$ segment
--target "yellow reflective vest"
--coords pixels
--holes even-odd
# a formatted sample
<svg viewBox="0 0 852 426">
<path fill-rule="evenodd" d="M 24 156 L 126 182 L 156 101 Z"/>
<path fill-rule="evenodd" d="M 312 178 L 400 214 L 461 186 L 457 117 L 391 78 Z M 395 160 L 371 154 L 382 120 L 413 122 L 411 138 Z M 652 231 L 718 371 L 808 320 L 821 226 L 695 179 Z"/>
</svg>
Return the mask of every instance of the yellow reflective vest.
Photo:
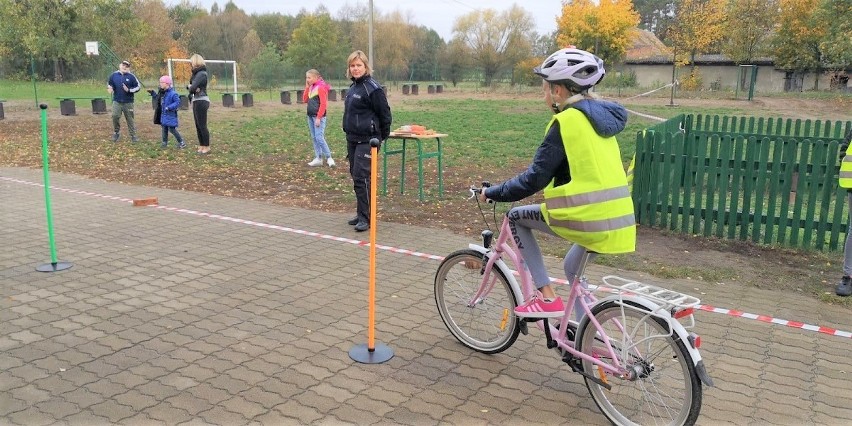
<svg viewBox="0 0 852 426">
<path fill-rule="evenodd" d="M 841 163 L 839 174 L 839 186 L 843 188 L 852 189 L 852 150 L 852 143 L 847 148 L 844 156 Z"/>
<path fill-rule="evenodd" d="M 556 187 L 553 180 L 544 190 L 544 203 L 540 206 L 548 224 L 555 233 L 593 252 L 615 254 L 635 251 L 636 235 L 634 209 L 616 138 L 599 136 L 583 113 L 575 108 L 569 108 L 555 115 L 547 127 L 548 131 L 554 120 L 559 120 L 560 132 L 570 168 L 571 181 Z"/>
</svg>

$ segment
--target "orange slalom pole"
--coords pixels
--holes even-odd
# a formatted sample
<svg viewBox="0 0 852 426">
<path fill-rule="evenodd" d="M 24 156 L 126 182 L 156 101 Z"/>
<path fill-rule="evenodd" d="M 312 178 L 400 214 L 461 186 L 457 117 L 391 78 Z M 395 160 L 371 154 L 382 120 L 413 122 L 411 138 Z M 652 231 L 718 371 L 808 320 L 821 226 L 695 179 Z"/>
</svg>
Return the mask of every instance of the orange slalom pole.
<svg viewBox="0 0 852 426">
<path fill-rule="evenodd" d="M 377 168 L 378 146 L 371 141 L 371 171 L 370 194 L 370 234 L 369 263 L 369 297 L 368 320 L 368 350 L 371 352 L 375 350 L 375 333 L 374 329 L 375 317 L 375 291 L 376 269 L 376 233 L 377 199 L 376 195 L 377 183 Z"/>
<path fill-rule="evenodd" d="M 376 196 L 377 178 L 377 164 L 379 139 L 370 139 L 371 152 L 370 210 L 369 219 L 370 230 L 369 265 L 368 336 L 368 343 L 357 345 L 349 350 L 349 357 L 358 362 L 368 364 L 374 364 L 386 362 L 394 356 L 393 350 L 386 345 L 375 342 L 375 306 L 376 256 L 377 200 Z"/>
</svg>

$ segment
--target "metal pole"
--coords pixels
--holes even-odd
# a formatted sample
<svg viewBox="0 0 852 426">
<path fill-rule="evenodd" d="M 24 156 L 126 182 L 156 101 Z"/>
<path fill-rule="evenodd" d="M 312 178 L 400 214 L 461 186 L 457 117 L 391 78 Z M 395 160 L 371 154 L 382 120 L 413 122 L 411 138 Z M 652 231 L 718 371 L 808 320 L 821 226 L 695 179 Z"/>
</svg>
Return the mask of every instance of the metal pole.
<svg viewBox="0 0 852 426">
<path fill-rule="evenodd" d="M 368 59 L 371 67 L 375 67 L 373 60 L 373 2 L 374 1 L 370 0 L 369 5 L 368 35 Z"/>
<path fill-rule="evenodd" d="M 677 63 L 676 48 L 673 52 L 673 61 L 672 82 L 671 80 L 672 85 L 670 98 L 670 102 L 669 106 L 674 106 L 674 104 L 673 100 L 675 91 L 676 83 L 676 65 Z"/>
<path fill-rule="evenodd" d="M 370 234 L 368 312 L 368 341 L 366 345 L 357 345 L 350 350 L 349 354 L 352 359 L 360 363 L 371 364 L 383 363 L 393 357 L 393 350 L 384 344 L 375 344 L 375 287 L 376 253 L 377 201 L 376 195 L 377 183 L 377 168 L 379 140 L 375 138 L 370 140 L 371 152 L 370 210 Z"/>
<path fill-rule="evenodd" d="M 35 101 L 36 106 L 38 107 L 39 105 L 38 97 L 36 80 L 35 75 L 35 67 L 33 55 L 31 53 L 31 78 L 33 85 Z"/>
<path fill-rule="evenodd" d="M 238 90 L 237 87 L 237 65 L 236 61 L 232 61 L 233 71 L 234 90 L 235 94 Z"/>
<path fill-rule="evenodd" d="M 52 272 L 59 271 L 70 268 L 72 264 L 68 262 L 59 262 L 57 259 L 55 242 L 53 230 L 53 224 L 51 208 L 49 172 L 47 121 L 47 104 L 42 104 L 38 106 L 41 110 L 42 153 L 44 189 L 49 245 L 51 260 L 51 264 L 43 264 L 36 267 L 36 270 L 40 272 Z"/>
</svg>

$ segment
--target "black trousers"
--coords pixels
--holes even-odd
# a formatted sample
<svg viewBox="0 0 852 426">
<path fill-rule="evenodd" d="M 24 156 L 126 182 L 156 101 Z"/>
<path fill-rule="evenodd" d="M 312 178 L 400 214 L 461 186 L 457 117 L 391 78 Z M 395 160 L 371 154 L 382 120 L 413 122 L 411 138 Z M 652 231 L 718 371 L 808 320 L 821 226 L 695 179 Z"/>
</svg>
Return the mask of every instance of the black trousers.
<svg viewBox="0 0 852 426">
<path fill-rule="evenodd" d="M 209 101 L 199 100 L 201 101 L 193 101 L 192 106 L 194 121 L 198 139 L 200 146 L 210 146 L 210 135 L 207 124 L 207 118 L 209 106 L 210 105 Z"/>
<path fill-rule="evenodd" d="M 356 196 L 357 208 L 357 216 L 360 221 L 369 223 L 370 213 L 370 198 L 371 162 L 371 148 L 368 142 L 357 143 L 357 142 L 347 141 L 347 159 L 349 162 L 349 171 L 353 181 L 353 188 Z"/>
</svg>

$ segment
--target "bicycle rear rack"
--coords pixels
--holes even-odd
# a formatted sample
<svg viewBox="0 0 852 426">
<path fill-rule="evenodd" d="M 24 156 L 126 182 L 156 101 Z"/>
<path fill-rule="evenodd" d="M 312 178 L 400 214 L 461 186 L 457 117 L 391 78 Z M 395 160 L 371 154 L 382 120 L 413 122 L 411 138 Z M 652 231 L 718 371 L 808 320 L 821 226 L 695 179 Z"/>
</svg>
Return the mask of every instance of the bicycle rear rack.
<svg viewBox="0 0 852 426">
<path fill-rule="evenodd" d="M 637 294 L 656 303 L 665 309 L 670 310 L 674 309 L 679 310 L 693 308 L 700 304 L 700 300 L 698 298 L 672 290 L 616 276 L 610 275 L 602 278 L 605 287 L 610 289 L 617 293 Z"/>
</svg>

